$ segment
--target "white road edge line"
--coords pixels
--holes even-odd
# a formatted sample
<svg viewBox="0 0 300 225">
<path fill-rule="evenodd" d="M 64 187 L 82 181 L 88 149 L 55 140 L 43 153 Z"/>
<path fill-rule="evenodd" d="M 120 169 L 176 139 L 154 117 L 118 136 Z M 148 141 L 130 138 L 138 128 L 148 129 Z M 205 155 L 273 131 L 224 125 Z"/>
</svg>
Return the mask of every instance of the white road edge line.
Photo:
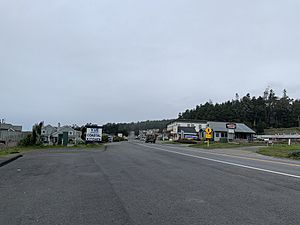
<svg viewBox="0 0 300 225">
<path fill-rule="evenodd" d="M 261 168 L 249 166 L 241 164 L 233 163 L 225 161 L 214 159 L 209 158 L 200 156 L 193 155 L 179 152 L 168 150 L 162 148 L 151 146 L 146 145 L 138 143 L 135 143 L 138 145 L 150 148 L 155 149 L 162 151 L 168 152 L 180 155 L 192 157 L 206 160 L 220 163 L 229 165 L 236 166 L 240 167 L 254 170 L 261 171 L 274 174 L 286 176 L 300 179 L 300 176 L 298 175 L 291 174 L 275 171 Z"/>
<path fill-rule="evenodd" d="M 284 165 L 299 167 L 300 167 L 300 164 L 290 163 L 278 161 L 269 160 L 265 159 L 254 158 L 245 156 L 244 158 L 244 156 L 229 154 L 222 153 L 208 152 L 204 150 L 199 150 L 201 149 L 196 150 L 192 148 L 188 149 L 189 147 L 186 148 L 182 147 L 176 147 L 168 145 L 167 147 L 174 149 L 181 150 L 183 150 L 198 153 L 202 153 L 211 155 L 222 156 L 234 158 L 239 158 L 249 160 L 265 162 L 277 164 Z"/>
</svg>

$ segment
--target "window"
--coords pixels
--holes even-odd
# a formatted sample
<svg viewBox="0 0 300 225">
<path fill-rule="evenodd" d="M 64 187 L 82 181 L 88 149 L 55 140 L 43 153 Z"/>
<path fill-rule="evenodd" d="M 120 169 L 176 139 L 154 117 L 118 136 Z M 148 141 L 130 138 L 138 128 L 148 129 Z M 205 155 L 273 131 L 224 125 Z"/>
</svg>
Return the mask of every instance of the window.
<svg viewBox="0 0 300 225">
<path fill-rule="evenodd" d="M 42 130 L 42 134 L 45 134 L 47 132 L 44 130 Z"/>
<path fill-rule="evenodd" d="M 216 132 L 216 137 L 219 137 L 219 133 Z"/>
<path fill-rule="evenodd" d="M 73 132 L 71 131 L 70 130 L 69 135 L 73 135 Z"/>
</svg>

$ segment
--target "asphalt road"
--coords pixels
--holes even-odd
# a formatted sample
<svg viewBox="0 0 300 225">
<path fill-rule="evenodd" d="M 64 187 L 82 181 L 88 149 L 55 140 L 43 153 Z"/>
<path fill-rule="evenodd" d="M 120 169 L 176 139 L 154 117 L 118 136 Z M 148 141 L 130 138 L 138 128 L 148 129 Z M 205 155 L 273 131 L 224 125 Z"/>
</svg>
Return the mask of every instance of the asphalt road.
<svg viewBox="0 0 300 225">
<path fill-rule="evenodd" d="M 219 152 L 210 152 L 206 150 L 196 150 L 172 146 L 133 142 L 108 145 L 107 150 L 52 150 L 27 154 L 23 157 L 11 163 L 0 168 L 0 225 L 35 224 L 48 225 L 61 224 L 65 225 L 90 224 L 189 224 L 235 224 L 239 225 L 248 224 L 300 224 L 300 164 L 294 161 L 282 160 L 243 154 L 237 151 Z"/>
</svg>

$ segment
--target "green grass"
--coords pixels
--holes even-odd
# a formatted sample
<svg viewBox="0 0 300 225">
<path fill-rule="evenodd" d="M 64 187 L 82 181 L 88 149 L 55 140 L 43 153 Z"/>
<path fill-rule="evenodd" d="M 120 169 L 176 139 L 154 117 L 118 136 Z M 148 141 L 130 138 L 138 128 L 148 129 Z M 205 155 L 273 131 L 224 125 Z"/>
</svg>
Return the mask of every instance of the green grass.
<svg viewBox="0 0 300 225">
<path fill-rule="evenodd" d="M 257 144 L 253 143 L 227 143 L 211 142 L 208 148 L 207 143 L 203 143 L 202 141 L 202 143 L 190 145 L 189 147 L 199 148 L 210 149 L 227 148 L 231 148 L 244 147 L 257 146 Z"/>
<path fill-rule="evenodd" d="M 288 158 L 300 159 L 300 157 L 293 157 L 288 154 L 291 154 L 293 152 L 300 151 L 300 144 L 296 144 L 298 145 L 290 145 L 292 146 L 284 145 L 276 145 L 267 147 L 263 147 L 258 150 L 258 154 L 259 153 L 263 155 L 271 156 L 275 157 Z"/>
<path fill-rule="evenodd" d="M 161 143 L 164 144 L 183 144 L 175 141 L 165 141 Z"/>
<path fill-rule="evenodd" d="M 79 144 L 81 145 L 67 146 L 68 147 L 64 146 L 25 146 L 27 147 L 20 146 L 8 148 L 1 150 L 0 151 L 0 157 L 2 156 L 6 156 L 11 154 L 22 153 L 30 152 L 34 151 L 50 149 L 60 149 L 64 148 L 73 149 L 88 149 L 86 150 L 92 149 L 96 149 L 101 148 L 105 145 L 101 144 L 89 144 L 87 145 L 83 144 Z"/>
<path fill-rule="evenodd" d="M 5 156 L 13 154 L 28 152 L 33 151 L 39 149 L 37 146 L 33 146 L 29 147 L 13 147 L 7 148 L 0 150 L 0 157 L 3 156 Z"/>
</svg>

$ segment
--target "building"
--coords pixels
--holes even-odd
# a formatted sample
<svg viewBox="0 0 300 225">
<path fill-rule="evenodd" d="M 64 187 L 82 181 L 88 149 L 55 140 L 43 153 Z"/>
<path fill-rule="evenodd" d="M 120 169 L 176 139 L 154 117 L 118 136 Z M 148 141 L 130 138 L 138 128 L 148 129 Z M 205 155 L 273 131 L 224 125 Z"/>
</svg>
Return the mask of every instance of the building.
<svg viewBox="0 0 300 225">
<path fill-rule="evenodd" d="M 207 123 L 206 121 L 194 120 L 176 120 L 167 125 L 167 131 L 169 138 L 170 139 L 174 140 L 178 140 L 185 136 L 194 135 L 196 131 L 197 136 L 202 130 L 206 129 Z"/>
<path fill-rule="evenodd" d="M 170 123 L 167 127 L 167 131 L 169 135 L 170 139 L 174 140 L 185 139 L 201 139 L 199 140 L 205 139 L 205 130 L 208 126 L 212 129 L 213 133 L 213 141 L 221 141 L 222 139 L 230 141 L 235 140 L 252 140 L 255 133 L 251 128 L 242 123 L 236 123 L 220 122 L 210 121 L 184 120 L 177 120 Z M 227 124 L 232 124 L 234 129 L 230 129 Z"/>
<path fill-rule="evenodd" d="M 148 129 L 146 130 L 139 130 L 139 134 L 138 137 L 140 140 L 144 140 L 145 139 L 147 135 L 151 134 L 155 134 L 158 135 L 159 133 L 159 129 Z"/>
<path fill-rule="evenodd" d="M 178 134 L 180 137 L 180 139 L 195 139 L 195 140 L 199 139 L 199 132 L 196 131 L 195 127 L 178 127 Z"/>
<path fill-rule="evenodd" d="M 230 141 L 235 140 L 252 140 L 255 133 L 255 131 L 254 131 L 246 125 L 242 123 L 237 123 L 219 122 L 209 121 L 208 123 L 207 121 L 207 126 L 211 128 L 213 131 L 213 140 L 215 141 L 219 141 L 223 138 Z M 229 129 L 227 125 L 229 124 L 233 124 L 235 125 L 235 129 Z"/>
<path fill-rule="evenodd" d="M 76 144 L 82 141 L 81 137 L 82 133 L 83 132 L 75 130 L 70 126 L 63 126 L 61 127 L 59 123 L 57 127 L 50 126 L 52 125 L 43 126 L 41 130 L 41 139 L 44 144 L 52 145 L 71 144 Z"/>
<path fill-rule="evenodd" d="M 11 147 L 15 146 L 27 135 L 31 133 L 32 132 L 23 132 L 22 130 L 22 126 L 14 125 L 0 122 L 0 143 L 2 147 Z"/>
</svg>

